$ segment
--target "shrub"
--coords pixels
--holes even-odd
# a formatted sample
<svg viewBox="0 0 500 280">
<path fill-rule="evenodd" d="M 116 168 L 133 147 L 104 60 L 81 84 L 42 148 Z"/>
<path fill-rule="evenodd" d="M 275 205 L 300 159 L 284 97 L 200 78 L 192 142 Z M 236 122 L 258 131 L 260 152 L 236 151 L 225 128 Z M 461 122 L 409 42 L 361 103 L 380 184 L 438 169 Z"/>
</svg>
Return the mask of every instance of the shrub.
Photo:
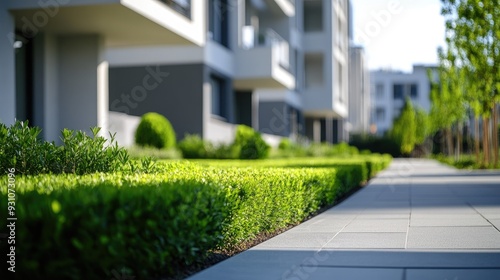
<svg viewBox="0 0 500 280">
<path fill-rule="evenodd" d="M 346 159 L 299 159 L 254 161 L 256 167 L 248 168 L 248 162 L 235 160 L 223 161 L 203 161 L 207 166 L 185 162 L 161 163 L 155 174 L 94 174 L 78 176 L 72 174 L 27 176 L 16 177 L 16 216 L 16 243 L 23 245 L 16 248 L 16 255 L 21 261 L 15 271 L 21 279 L 35 275 L 43 279 L 65 278 L 76 279 L 94 279 L 111 278 L 114 270 L 123 270 L 139 279 L 163 278 L 171 276 L 178 270 L 203 259 L 210 250 L 232 248 L 262 232 L 269 232 L 298 223 L 323 206 L 332 203 L 341 193 L 345 193 L 367 178 L 366 157 Z M 0 208 L 7 209 L 7 176 L 1 176 L 0 181 Z M 374 155 L 369 159 L 382 164 L 374 164 L 374 169 L 390 162 L 390 157 Z M 0 227 L 6 228 L 6 219 L 0 221 Z M 47 251 L 52 253 L 47 259 Z"/>
<path fill-rule="evenodd" d="M 291 145 L 293 145 L 290 139 L 286 138 L 284 138 L 282 139 L 281 140 L 279 144 L 278 147 L 280 150 L 291 150 L 293 146 Z"/>
<path fill-rule="evenodd" d="M 388 137 L 382 137 L 371 135 L 355 135 L 351 137 L 349 145 L 353 146 L 361 150 L 368 150 L 372 152 L 372 153 L 389 154 L 394 157 L 398 157 L 402 155 L 398 144 L 395 140 Z"/>
<path fill-rule="evenodd" d="M 10 127 L 0 124 L 0 166 L 4 175 L 8 168 L 15 168 L 18 174 L 63 173 L 67 173 L 84 174 L 98 172 L 111 172 L 119 170 L 127 163 L 129 157 L 126 150 L 119 147 L 111 134 L 109 141 L 98 135 L 100 128 L 91 128 L 93 136 L 89 136 L 84 132 L 65 129 L 62 132 L 62 146 L 57 146 L 52 142 L 46 142 L 39 139 L 41 129 L 37 127 L 29 127 L 27 122 L 22 122 L 18 121 Z"/>
<path fill-rule="evenodd" d="M 197 158 L 210 158 L 210 156 L 213 152 L 213 145 L 207 141 L 204 141 L 200 136 L 196 135 L 189 135 L 189 134 L 184 137 L 184 139 L 179 142 L 178 146 L 184 158 L 196 159 Z"/>
<path fill-rule="evenodd" d="M 186 135 L 184 139 L 178 144 L 179 149 L 180 149 L 184 158 L 191 159 L 234 159 L 238 158 L 238 152 L 234 145 L 222 144 L 215 145 L 208 141 L 203 140 L 200 136 L 196 135 Z"/>
<path fill-rule="evenodd" d="M 130 156 L 130 158 L 135 159 L 140 159 L 144 158 L 149 157 L 156 159 L 178 159 L 182 158 L 182 154 L 179 150 L 175 149 L 166 149 L 160 150 L 156 148 L 151 147 L 147 147 L 131 146 L 133 147 L 128 147 L 127 150 Z"/>
<path fill-rule="evenodd" d="M 135 135 L 135 141 L 137 145 L 142 146 L 148 146 L 155 147 L 159 149 L 167 149 L 175 147 L 176 141 L 176 136 L 174 131 L 169 121 L 163 116 L 157 113 L 152 112 L 144 115 L 141 118 L 140 124 L 137 128 Z"/>
<path fill-rule="evenodd" d="M 269 154 L 270 147 L 262 138 L 261 133 L 257 132 L 250 127 L 243 125 L 239 125 L 236 131 L 235 140 L 233 145 L 238 152 L 240 159 L 260 159 L 267 158 Z"/>
</svg>

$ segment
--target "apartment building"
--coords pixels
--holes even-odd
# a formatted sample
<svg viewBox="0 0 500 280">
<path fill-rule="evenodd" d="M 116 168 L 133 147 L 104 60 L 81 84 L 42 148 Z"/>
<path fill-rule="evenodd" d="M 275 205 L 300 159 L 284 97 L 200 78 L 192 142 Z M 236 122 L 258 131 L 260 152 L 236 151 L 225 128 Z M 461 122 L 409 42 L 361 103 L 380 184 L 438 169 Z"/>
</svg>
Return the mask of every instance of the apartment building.
<svg viewBox="0 0 500 280">
<path fill-rule="evenodd" d="M 405 99 L 409 98 L 414 106 L 429 112 L 431 106 L 430 95 L 431 82 L 428 77 L 428 69 L 433 71 L 437 67 L 430 65 L 414 65 L 412 73 L 407 73 L 399 71 L 383 70 L 372 71 L 370 75 L 371 79 L 372 95 L 372 122 L 376 128 L 376 133 L 381 136 L 392 127 L 394 119 L 399 116 L 404 105 Z"/>
<path fill-rule="evenodd" d="M 349 134 L 364 134 L 369 133 L 370 127 L 371 108 L 370 85 L 370 76 L 366 64 L 364 50 L 362 47 L 353 45 L 349 47 L 349 103 L 348 126 Z"/>
<path fill-rule="evenodd" d="M 109 102 L 113 123 L 119 123 L 116 112 L 139 116 L 149 111 L 156 111 L 166 116 L 172 123 L 180 139 L 187 133 L 202 135 L 206 139 L 219 142 L 231 141 L 236 124 L 246 124 L 263 133 L 268 141 L 278 143 L 280 137 L 294 138 L 300 135 L 308 135 L 312 140 L 336 142 L 341 141 L 345 135 L 343 126 L 347 113 L 347 1 L 311 0 L 209 0 L 206 7 L 206 44 L 201 46 L 119 47 L 108 49 L 108 56 L 110 63 L 110 100 L 119 100 L 124 92 L 130 92 L 147 72 L 146 66 L 156 65 L 169 76 L 156 88 L 150 91 L 145 99 L 134 108 L 120 108 Z"/>
<path fill-rule="evenodd" d="M 181 13 L 184 8 L 174 1 L 138 0 L 49 0 L 45 1 L 27 0 L 9 0 L 0 2 L 0 34 L 4 37 L 0 41 L 0 87 L 1 92 L 0 113 L 0 121 L 9 125 L 17 119 L 23 120 L 28 119 L 30 123 L 43 129 L 43 138 L 59 142 L 60 132 L 63 128 L 87 130 L 93 126 L 108 127 L 109 102 L 108 85 L 108 62 L 105 51 L 109 48 L 136 45 L 146 46 L 165 45 L 200 46 L 205 45 L 205 27 L 204 14 L 206 6 L 204 1 L 195 1 L 186 9 L 189 19 Z M 152 86 L 162 74 L 154 67 L 150 69 L 149 78 L 144 77 L 144 87 Z M 135 94 L 140 94 L 137 88 Z"/>
<path fill-rule="evenodd" d="M 0 5 L 1 32 L 11 34 L 10 41 L 0 39 L 0 55 L 5 64 L 1 71 L 2 97 L 0 121 L 11 124 L 16 119 L 29 119 L 32 124 L 42 127 L 45 139 L 57 141 L 61 128 L 86 129 L 96 125 L 117 133 L 119 142 L 124 145 L 133 144 L 133 133 L 142 114 L 153 111 L 163 114 L 170 120 L 180 139 L 187 133 L 198 134 L 211 141 L 226 142 L 232 139 L 236 124 L 246 124 L 264 133 L 267 140 L 276 143 L 282 137 L 310 136 L 311 140 L 337 142 L 346 138 L 345 125 L 347 115 L 348 73 L 348 0 L 180 0 L 51 0 L 44 2 L 23 0 L 19 1 L 3 1 Z"/>
<path fill-rule="evenodd" d="M 315 141 L 339 142 L 347 140 L 347 134 L 345 125 L 348 114 L 348 73 L 349 1 L 341 0 L 304 0 L 303 5 L 303 33 L 304 67 L 302 91 L 304 114 L 306 121 L 306 136 Z"/>
</svg>

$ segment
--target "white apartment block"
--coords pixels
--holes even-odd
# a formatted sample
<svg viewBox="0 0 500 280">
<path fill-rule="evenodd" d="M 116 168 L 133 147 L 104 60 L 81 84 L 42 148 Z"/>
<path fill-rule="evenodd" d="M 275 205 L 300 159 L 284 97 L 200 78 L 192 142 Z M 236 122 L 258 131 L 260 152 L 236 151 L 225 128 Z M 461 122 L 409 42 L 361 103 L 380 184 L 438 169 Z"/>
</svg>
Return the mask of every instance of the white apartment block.
<svg viewBox="0 0 500 280">
<path fill-rule="evenodd" d="M 124 145 L 133 144 L 133 133 L 141 115 L 153 111 L 163 114 L 171 121 L 180 139 L 187 133 L 202 135 L 205 139 L 222 142 L 231 141 L 236 124 L 247 124 L 264 133 L 268 140 L 276 142 L 282 137 L 305 135 L 316 141 L 338 142 L 347 138 L 345 123 L 348 113 L 348 0 L 78 0 L 18 1 L 1 1 L 0 8 L 0 33 L 10 34 L 9 40 L 0 40 L 0 56 L 4 62 L 0 79 L 2 102 L 0 106 L 0 121 L 9 124 L 16 119 L 29 119 L 32 124 L 42 127 L 45 139 L 58 141 L 59 131 L 63 128 L 88 130 L 91 126 L 100 126 L 118 134 L 119 142 Z"/>
<path fill-rule="evenodd" d="M 372 105 L 372 123 L 376 128 L 376 135 L 382 135 L 392 128 L 393 122 L 400 114 L 406 98 L 410 99 L 414 107 L 419 107 L 427 112 L 431 109 L 430 93 L 431 83 L 428 77 L 428 69 L 434 70 L 436 66 L 417 65 L 413 65 L 413 72 L 409 73 L 387 70 L 382 70 L 372 71 L 370 75 L 371 79 Z"/>
<path fill-rule="evenodd" d="M 0 122 L 11 125 L 16 119 L 25 120 L 43 129 L 42 136 L 47 140 L 59 142 L 60 132 L 63 128 L 79 129 L 89 132 L 91 126 L 109 127 L 108 49 L 123 46 L 142 45 L 153 46 L 169 44 L 187 46 L 205 46 L 205 26 L 204 15 L 206 8 L 205 1 L 194 1 L 187 10 L 173 1 L 139 0 L 49 0 L 45 1 L 33 0 L 7 0 L 0 2 L 0 33 L 3 37 L 0 41 L 0 60 L 2 64 L 0 75 Z M 153 67 L 150 76 L 161 78 Z M 148 78 L 144 84 L 150 85 L 155 82 Z M 178 12 L 183 9 L 185 14 Z"/>
<path fill-rule="evenodd" d="M 365 59 L 364 49 L 359 46 L 351 46 L 349 49 L 349 102 L 348 129 L 350 134 L 364 134 L 369 133 L 370 126 L 371 108 L 370 85 L 370 78 Z"/>
</svg>

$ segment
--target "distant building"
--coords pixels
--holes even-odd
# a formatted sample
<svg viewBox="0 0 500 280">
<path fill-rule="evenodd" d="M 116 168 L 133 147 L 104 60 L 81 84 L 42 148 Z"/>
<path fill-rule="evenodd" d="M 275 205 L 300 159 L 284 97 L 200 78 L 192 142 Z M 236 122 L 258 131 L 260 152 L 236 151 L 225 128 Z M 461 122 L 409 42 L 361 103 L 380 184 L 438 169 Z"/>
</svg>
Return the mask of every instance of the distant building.
<svg viewBox="0 0 500 280">
<path fill-rule="evenodd" d="M 394 119 L 398 117 L 400 114 L 406 98 L 410 98 L 414 106 L 421 108 L 428 112 L 431 108 L 430 93 L 431 84 L 427 73 L 428 69 L 436 69 L 436 66 L 428 65 L 414 65 L 411 73 L 389 70 L 382 70 L 372 71 L 370 75 L 371 79 L 372 114 L 371 118 L 377 135 L 382 135 L 387 131 L 392 128 Z"/>
<path fill-rule="evenodd" d="M 348 125 L 350 134 L 362 134 L 369 133 L 370 125 L 371 106 L 370 89 L 370 77 L 365 60 L 364 49 L 359 46 L 351 46 L 349 49 L 349 110 Z"/>
</svg>

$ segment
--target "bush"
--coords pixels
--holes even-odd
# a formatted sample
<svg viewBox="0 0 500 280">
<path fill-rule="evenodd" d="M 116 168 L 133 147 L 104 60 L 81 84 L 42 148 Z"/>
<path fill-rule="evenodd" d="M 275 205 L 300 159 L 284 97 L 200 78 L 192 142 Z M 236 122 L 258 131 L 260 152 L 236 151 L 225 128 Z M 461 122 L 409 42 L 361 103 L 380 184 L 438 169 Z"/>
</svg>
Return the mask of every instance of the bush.
<svg viewBox="0 0 500 280">
<path fill-rule="evenodd" d="M 360 150 L 368 150 L 372 152 L 372 153 L 389 154 L 394 157 L 401 157 L 401 152 L 398 144 L 395 140 L 388 137 L 382 137 L 371 135 L 355 135 L 351 137 L 349 145 L 353 146 Z"/>
<path fill-rule="evenodd" d="M 248 162 L 235 160 L 223 161 L 200 161 L 209 166 L 184 162 L 162 163 L 155 174 L 94 174 L 82 176 L 64 174 L 60 175 L 16 176 L 16 217 L 16 243 L 23 245 L 16 248 L 16 255 L 21 261 L 16 268 L 19 278 L 28 278 L 34 275 L 42 279 L 100 279 L 113 277 L 112 271 L 123 271 L 140 279 L 163 278 L 172 276 L 179 270 L 197 261 L 202 261 L 209 251 L 215 249 L 230 249 L 262 232 L 269 232 L 298 223 L 323 206 L 330 204 L 343 193 L 367 179 L 369 172 L 366 168 L 367 157 L 359 157 L 347 159 L 301 159 L 254 161 L 256 167 L 248 168 Z M 7 209 L 7 176 L 1 176 L 0 181 L 0 208 Z M 370 161 L 382 163 L 372 168 L 378 168 L 389 163 L 391 158 L 372 155 Z M 0 221 L 0 227 L 6 228 L 6 219 Z M 47 258 L 48 250 L 51 257 Z"/>
<path fill-rule="evenodd" d="M 189 134 L 184 137 L 184 139 L 179 142 L 178 146 L 184 158 L 190 159 L 205 158 L 209 158 L 212 153 L 213 149 L 213 145 L 207 141 L 204 141 L 200 136 L 196 135 L 189 135 Z"/>
<path fill-rule="evenodd" d="M 105 175 L 94 174 L 82 177 L 69 175 L 16 178 L 17 200 L 16 243 L 23 245 L 16 248 L 16 255 L 21 261 L 17 262 L 16 272 L 19 278 L 28 279 L 34 275 L 41 279 L 109 279 L 113 277 L 112 270 L 123 270 L 140 279 L 148 279 L 173 274 L 175 269 L 179 269 L 191 263 L 212 248 L 216 247 L 222 239 L 222 233 L 224 222 L 228 213 L 225 207 L 225 196 L 221 188 L 213 184 L 199 183 L 187 180 L 169 182 L 169 174 L 157 175 Z M 7 208 L 7 193 L 3 187 L 0 205 Z M 47 251 L 51 251 L 51 257 L 47 258 Z M 1 226 L 6 227 L 5 222 L 0 222 Z"/>
<path fill-rule="evenodd" d="M 293 146 L 293 144 L 289 138 L 282 138 L 280 142 L 277 149 L 286 151 L 287 150 L 291 150 Z"/>
<path fill-rule="evenodd" d="M 178 146 L 181 151 L 184 158 L 189 159 L 234 159 L 238 158 L 238 152 L 233 145 L 221 144 L 216 146 L 208 141 L 203 140 L 202 138 L 197 135 L 186 135 L 184 139 L 180 142 L 179 142 Z"/>
<path fill-rule="evenodd" d="M 155 147 L 159 149 L 167 149 L 175 147 L 176 141 L 176 136 L 174 131 L 169 121 L 163 116 L 157 113 L 152 112 L 146 114 L 142 116 L 139 126 L 137 128 L 135 135 L 135 141 L 137 145 L 142 146 L 148 146 Z"/>
<path fill-rule="evenodd" d="M 62 132 L 62 146 L 56 146 L 53 141 L 51 143 L 38 139 L 42 129 L 35 127 L 29 127 L 27 122 L 22 122 L 18 121 L 10 127 L 0 124 L 0 165 L 2 174 L 6 173 L 7 168 L 15 168 L 18 174 L 65 173 L 85 174 L 97 172 L 111 172 L 119 170 L 127 163 L 129 157 L 126 150 L 118 146 L 111 134 L 109 141 L 98 135 L 100 128 L 91 128 L 93 135 L 89 136 L 84 132 L 65 129 Z"/>
<path fill-rule="evenodd" d="M 262 138 L 261 133 L 257 132 L 250 127 L 243 125 L 239 125 L 236 132 L 234 144 L 233 144 L 238 153 L 240 159 L 260 159 L 267 158 L 269 154 L 270 147 Z"/>
<path fill-rule="evenodd" d="M 156 148 L 150 147 L 131 146 L 133 147 L 128 147 L 127 150 L 130 156 L 130 158 L 135 159 L 140 159 L 144 158 L 149 157 L 156 159 L 178 159 L 182 158 L 182 153 L 178 150 L 173 148 L 169 149 L 163 149 L 161 150 Z"/>
</svg>

